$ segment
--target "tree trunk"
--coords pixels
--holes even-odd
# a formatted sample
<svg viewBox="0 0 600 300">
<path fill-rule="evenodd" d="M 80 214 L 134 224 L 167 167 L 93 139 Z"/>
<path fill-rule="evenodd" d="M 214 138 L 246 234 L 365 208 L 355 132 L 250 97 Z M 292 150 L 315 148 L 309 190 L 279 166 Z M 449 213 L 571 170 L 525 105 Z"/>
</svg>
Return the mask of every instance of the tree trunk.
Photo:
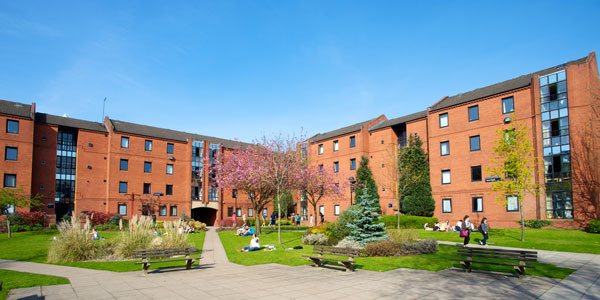
<svg viewBox="0 0 600 300">
<path fill-rule="evenodd" d="M 257 236 L 261 234 L 261 228 L 259 218 L 260 213 L 256 213 L 258 212 L 263 213 L 261 212 L 263 207 L 259 207 L 258 205 L 254 205 L 253 208 L 255 210 L 254 213 L 256 231 Z"/>
<path fill-rule="evenodd" d="M 520 211 L 521 223 L 521 242 L 524 242 L 525 240 L 525 219 L 524 215 L 523 206 L 521 199 L 517 199 L 519 200 Z"/>
<path fill-rule="evenodd" d="M 313 209 L 313 222 L 314 220 L 313 226 L 317 226 L 317 204 L 316 201 L 313 205 L 312 203 Z"/>
<path fill-rule="evenodd" d="M 280 245 L 282 244 L 281 235 L 281 212 L 280 193 L 280 189 L 278 185 L 277 190 L 277 195 L 278 213 L 278 225 L 277 223 L 278 229 L 278 241 Z"/>
<path fill-rule="evenodd" d="M 397 229 L 400 230 L 400 198 L 402 197 L 398 196 L 397 203 Z"/>
<path fill-rule="evenodd" d="M 7 228 L 8 238 L 11 238 L 12 236 L 10 226 L 10 221 L 7 217 Z"/>
</svg>

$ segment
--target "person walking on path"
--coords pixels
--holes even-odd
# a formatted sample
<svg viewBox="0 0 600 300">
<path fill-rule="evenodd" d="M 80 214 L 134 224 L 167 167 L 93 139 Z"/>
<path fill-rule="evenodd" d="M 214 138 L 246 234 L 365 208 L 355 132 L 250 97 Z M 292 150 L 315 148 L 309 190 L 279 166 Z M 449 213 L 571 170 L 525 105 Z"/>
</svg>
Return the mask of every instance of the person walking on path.
<svg viewBox="0 0 600 300">
<path fill-rule="evenodd" d="M 237 217 L 235 211 L 234 214 L 233 213 L 231 220 L 232 218 L 232 224 L 235 229 L 237 226 Z"/>
<path fill-rule="evenodd" d="M 314 218 L 312 214 L 311 214 L 309 218 L 309 223 L 310 227 L 313 227 L 314 223 Z"/>
<path fill-rule="evenodd" d="M 472 225 L 471 224 L 470 219 L 468 215 L 465 215 L 462 222 L 460 232 L 460 237 L 463 237 L 464 239 L 463 245 L 466 247 L 468 244 L 470 240 L 470 229 Z"/>
<path fill-rule="evenodd" d="M 247 219 L 245 212 L 242 216 L 244 227 L 246 225 Z"/>
<path fill-rule="evenodd" d="M 487 245 L 487 241 L 489 237 L 488 233 L 489 228 L 486 217 L 484 217 L 479 227 L 479 230 L 483 236 L 483 239 L 480 241 L 479 242 L 480 245 Z"/>
</svg>

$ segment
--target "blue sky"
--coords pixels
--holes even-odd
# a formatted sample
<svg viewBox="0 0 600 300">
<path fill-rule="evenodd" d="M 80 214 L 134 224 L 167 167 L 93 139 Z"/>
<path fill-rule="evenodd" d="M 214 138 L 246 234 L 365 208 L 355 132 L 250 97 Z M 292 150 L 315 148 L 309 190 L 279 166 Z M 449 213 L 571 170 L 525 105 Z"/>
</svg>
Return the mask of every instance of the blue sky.
<svg viewBox="0 0 600 300">
<path fill-rule="evenodd" d="M 384 114 L 392 118 L 423 110 L 444 96 L 463 92 L 585 56 L 591 51 L 600 51 L 600 1 L 303 1 L 58 1 L 0 1 L 0 99 L 38 103 L 38 111 L 97 121 L 102 117 L 102 99 L 108 97 L 106 113 L 116 119 L 250 142 L 261 135 L 282 133 L 311 135 L 345 126 Z"/>
</svg>

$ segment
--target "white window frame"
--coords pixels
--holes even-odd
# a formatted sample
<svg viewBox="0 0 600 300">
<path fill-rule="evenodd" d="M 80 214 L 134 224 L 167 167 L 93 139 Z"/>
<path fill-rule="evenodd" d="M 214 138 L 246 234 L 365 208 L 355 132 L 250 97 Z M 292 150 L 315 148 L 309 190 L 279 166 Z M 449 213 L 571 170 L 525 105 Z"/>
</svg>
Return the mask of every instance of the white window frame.
<svg viewBox="0 0 600 300">
<path fill-rule="evenodd" d="M 451 170 L 449 169 L 445 170 L 442 170 L 441 175 L 442 178 L 441 179 L 442 184 L 451 184 Z M 444 174 L 447 173 L 447 182 L 445 181 Z"/>
<path fill-rule="evenodd" d="M 339 216 L 340 214 L 340 206 L 339 204 L 335 204 L 334 207 L 334 214 L 335 216 Z"/>
<path fill-rule="evenodd" d="M 339 142 L 340 141 L 337 140 L 333 141 L 333 151 L 336 152 L 334 151 L 339 151 Z"/>
<path fill-rule="evenodd" d="M 452 199 L 450 198 L 446 198 L 442 199 L 442 213 L 452 213 Z M 446 210 L 446 203 L 448 203 L 449 210 Z"/>
</svg>

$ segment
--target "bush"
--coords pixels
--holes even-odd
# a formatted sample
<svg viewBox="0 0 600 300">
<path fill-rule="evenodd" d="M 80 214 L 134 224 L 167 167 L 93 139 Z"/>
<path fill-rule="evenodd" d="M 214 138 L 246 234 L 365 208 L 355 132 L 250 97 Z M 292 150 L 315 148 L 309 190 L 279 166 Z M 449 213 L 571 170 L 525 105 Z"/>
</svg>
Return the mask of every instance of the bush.
<svg viewBox="0 0 600 300">
<path fill-rule="evenodd" d="M 160 238 L 160 242 L 157 246 L 163 248 L 176 248 L 189 247 L 188 236 L 187 234 L 181 234 L 180 230 L 185 224 L 181 219 L 176 221 L 165 221 L 163 226 L 165 231 L 163 235 Z"/>
<path fill-rule="evenodd" d="M 153 225 L 151 217 L 145 216 L 138 217 L 137 215 L 134 215 L 129 222 L 129 234 L 123 234 L 116 244 L 115 251 L 115 255 L 121 258 L 129 258 L 133 256 L 135 250 L 149 248 L 151 243 L 154 238 L 153 229 Z"/>
<path fill-rule="evenodd" d="M 194 231 L 205 231 L 207 230 L 206 226 L 207 226 L 205 223 L 197 221 L 191 220 L 187 222 L 188 225 L 194 229 Z"/>
<path fill-rule="evenodd" d="M 121 216 L 117 215 L 113 215 L 115 216 L 112 216 L 109 220 L 108 224 L 119 227 L 119 221 L 121 220 Z"/>
<path fill-rule="evenodd" d="M 22 223 L 18 225 L 27 225 L 32 226 L 39 225 L 40 227 L 44 227 L 46 223 L 47 215 L 45 212 L 21 212 L 20 214 L 22 218 Z"/>
<path fill-rule="evenodd" d="M 402 245 L 388 240 L 383 240 L 385 241 L 380 241 L 367 244 L 365 248 L 365 251 L 368 256 L 395 256 L 399 255 L 402 249 Z"/>
<path fill-rule="evenodd" d="M 13 225 L 25 225 L 24 222 L 22 215 L 18 212 L 14 212 L 16 213 L 8 214 L 7 216 L 7 220 L 10 221 L 11 225 L 11 229 Z"/>
<path fill-rule="evenodd" d="M 327 245 L 328 241 L 328 237 L 321 233 L 316 233 L 318 234 L 311 234 L 307 235 L 302 238 L 302 242 L 307 245 Z"/>
<path fill-rule="evenodd" d="M 305 226 L 284 225 L 283 225 L 280 227 L 282 231 L 295 231 L 302 230 L 309 231 L 311 227 Z M 261 230 L 276 231 L 277 231 L 277 226 L 269 227 L 271 226 L 261 226 Z"/>
<path fill-rule="evenodd" d="M 160 229 L 164 228 L 165 221 L 156 221 L 154 224 L 154 228 L 156 229 Z"/>
<path fill-rule="evenodd" d="M 97 250 L 94 241 L 90 239 L 91 231 L 89 220 L 83 228 L 81 227 L 79 218 L 72 216 L 70 222 L 64 221 L 58 224 L 58 229 L 60 234 L 57 239 L 52 242 L 49 248 L 48 257 L 48 262 L 73 262 L 94 259 L 97 255 Z"/>
<path fill-rule="evenodd" d="M 598 218 L 596 219 L 590 220 L 586 228 L 586 231 L 589 233 L 600 233 L 600 218 Z"/>
<path fill-rule="evenodd" d="M 525 227 L 531 228 L 538 229 L 548 226 L 552 225 L 552 221 L 546 220 L 525 220 Z M 519 224 L 521 224 L 520 220 L 516 222 Z"/>
<path fill-rule="evenodd" d="M 57 225 L 58 224 L 51 224 L 49 227 L 50 229 L 55 230 L 58 228 Z"/>
<path fill-rule="evenodd" d="M 418 238 L 418 233 L 412 230 L 400 229 L 402 230 L 394 229 L 388 229 L 387 232 L 388 237 L 390 241 L 397 243 L 411 242 L 415 242 Z"/>
<path fill-rule="evenodd" d="M 95 226 L 103 224 L 106 224 L 116 215 L 98 211 L 82 211 L 82 214 L 88 217 L 89 217 L 91 225 Z"/>
<path fill-rule="evenodd" d="M 224 218 L 226 219 L 219 220 L 218 223 L 219 227 L 227 227 L 225 228 L 233 227 L 233 220 L 232 222 L 231 218 Z"/>
<path fill-rule="evenodd" d="M 401 248 L 400 255 L 413 255 L 426 254 L 435 253 L 437 250 L 437 242 L 431 238 L 426 240 L 422 240 L 415 242 L 407 242 L 400 244 Z"/>
<path fill-rule="evenodd" d="M 101 224 L 94 227 L 94 228 L 99 231 L 108 231 L 119 230 L 118 223 L 117 225 L 107 224 Z"/>
<path fill-rule="evenodd" d="M 347 237 L 351 233 L 351 229 L 347 226 L 353 222 L 357 215 L 357 207 L 354 205 L 349 208 L 341 213 L 338 219 L 335 223 L 331 223 L 328 227 L 328 231 L 329 237 L 340 241 Z"/>
<path fill-rule="evenodd" d="M 438 222 L 438 218 L 433 217 L 411 216 L 405 215 L 400 215 L 400 228 L 409 229 L 423 229 L 424 223 L 434 224 Z M 382 216 L 379 220 L 379 222 L 384 223 L 387 228 L 397 228 L 397 215 L 391 215 L 387 216 Z"/>
<path fill-rule="evenodd" d="M 361 250 L 365 248 L 362 245 L 356 241 L 345 238 L 339 242 L 338 243 L 338 244 L 334 246 L 338 248 L 344 248 L 359 249 Z"/>
</svg>

